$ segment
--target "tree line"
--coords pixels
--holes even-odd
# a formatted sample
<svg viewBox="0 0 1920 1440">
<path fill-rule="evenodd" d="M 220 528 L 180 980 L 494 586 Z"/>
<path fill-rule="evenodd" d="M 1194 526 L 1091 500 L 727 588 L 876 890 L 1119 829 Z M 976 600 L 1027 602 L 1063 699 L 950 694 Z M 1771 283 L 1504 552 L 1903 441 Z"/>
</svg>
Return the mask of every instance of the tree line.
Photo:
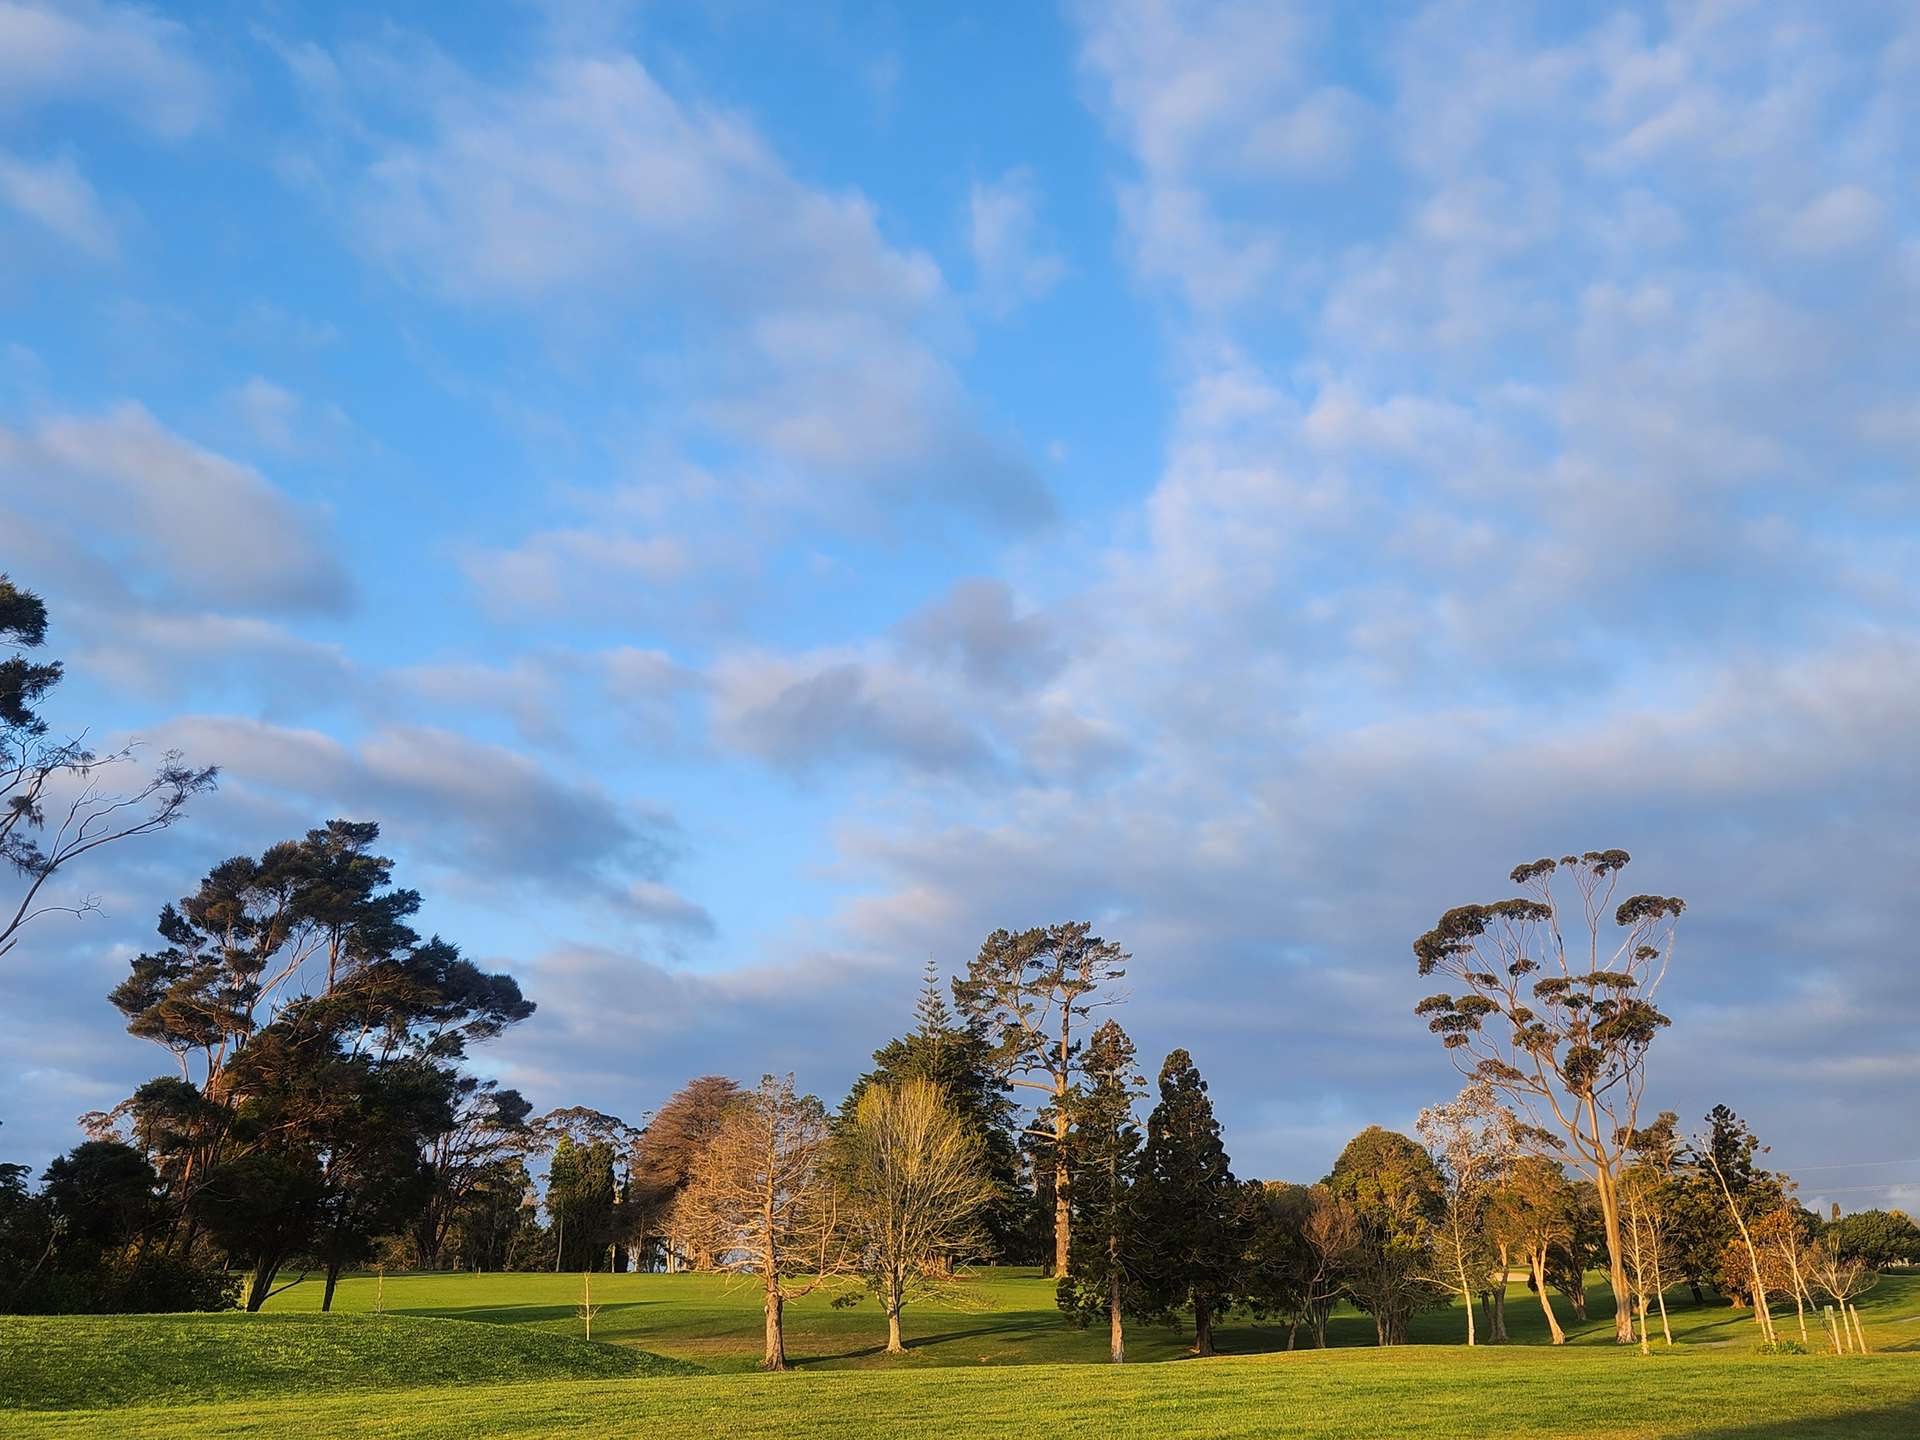
<svg viewBox="0 0 1920 1440">
<path fill-rule="evenodd" d="M 826 1288 L 843 1304 L 873 1297 L 895 1352 L 908 1305 L 958 1285 L 976 1264 L 1041 1265 L 1071 1321 L 1106 1325 L 1116 1362 L 1130 1322 L 1189 1324 L 1195 1353 L 1212 1353 L 1214 1323 L 1232 1311 L 1284 1323 L 1288 1341 L 1325 1345 L 1332 1308 L 1345 1301 L 1372 1317 L 1379 1344 L 1402 1343 L 1417 1311 L 1460 1301 L 1468 1344 L 1503 1341 L 1508 1278 L 1521 1274 L 1556 1344 L 1565 1336 L 1553 1302 L 1585 1321 L 1589 1271 L 1606 1275 L 1617 1340 L 1644 1346 L 1673 1286 L 1748 1304 L 1766 1341 L 1781 1344 L 1772 1309 L 1793 1305 L 1800 1345 L 1864 1343 L 1849 1307 L 1882 1267 L 1920 1258 L 1920 1231 L 1897 1211 L 1823 1217 L 1805 1211 L 1744 1122 L 1721 1106 L 1690 1136 L 1670 1111 L 1642 1120 L 1648 1051 L 1670 1022 L 1656 1005 L 1685 903 L 1653 893 L 1615 897 L 1630 857 L 1618 849 L 1537 860 L 1510 872 L 1519 895 L 1451 908 L 1413 944 L 1417 972 L 1447 985 L 1415 1006 L 1467 1082 L 1456 1098 L 1423 1111 L 1412 1136 L 1368 1126 L 1315 1184 L 1237 1179 L 1200 1069 L 1184 1048 L 1165 1056 L 1150 1092 L 1118 1014 L 1129 955 L 1081 921 L 992 933 L 950 982 L 931 965 L 910 1029 L 883 1045 L 836 1109 L 773 1074 L 749 1089 L 717 1074 L 692 1079 L 639 1124 L 578 1105 L 535 1116 L 525 1097 L 468 1071 L 468 1052 L 535 1013 L 511 975 L 485 973 L 448 941 L 414 928 L 423 897 L 396 884 L 374 822 L 334 820 L 255 855 L 224 860 L 158 917 L 158 939 L 107 996 L 131 1032 L 166 1051 L 172 1069 L 83 1123 L 91 1138 L 49 1166 L 34 1191 L 22 1166 L 0 1166 L 0 1310 L 257 1309 L 287 1285 L 319 1280 L 324 1310 L 350 1267 L 710 1271 L 750 1277 L 764 1296 L 766 1366 L 785 1368 L 784 1306 Z M 0 843 L 27 896 L 0 914 L 0 953 L 13 944 L 53 874 L 100 845 L 168 828 L 215 776 L 167 756 L 156 775 L 115 799 L 98 778 L 134 760 L 52 741 L 36 709 L 62 672 L 24 656 L 45 637 L 45 607 L 0 578 L 0 633 L 19 653 L 0 664 L 0 777 L 12 785 Z"/>
</svg>

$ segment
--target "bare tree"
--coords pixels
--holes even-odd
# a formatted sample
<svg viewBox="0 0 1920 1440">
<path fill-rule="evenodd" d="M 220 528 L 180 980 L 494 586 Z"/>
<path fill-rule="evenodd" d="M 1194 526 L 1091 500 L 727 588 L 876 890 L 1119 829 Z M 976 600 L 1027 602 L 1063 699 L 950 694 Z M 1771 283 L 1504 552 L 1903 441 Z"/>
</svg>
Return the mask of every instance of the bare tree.
<svg viewBox="0 0 1920 1440">
<path fill-rule="evenodd" d="M 1853 1299 L 1869 1290 L 1877 1283 L 1879 1276 L 1864 1259 L 1844 1257 L 1821 1242 L 1815 1242 L 1806 1256 L 1806 1269 L 1813 1280 L 1832 1300 L 1840 1312 L 1833 1332 L 1837 1354 L 1857 1348 L 1861 1354 L 1867 1351 L 1866 1338 Z"/>
<path fill-rule="evenodd" d="M 727 1115 L 741 1100 L 741 1088 L 727 1076 L 707 1075 L 689 1081 L 662 1105 L 634 1144 L 630 1167 L 633 1178 L 632 1206 L 642 1215 L 643 1227 L 658 1238 L 664 1267 L 670 1274 L 691 1265 L 697 1269 L 712 1269 L 714 1257 L 693 1251 L 672 1224 L 677 1200 L 690 1181 L 701 1155 L 721 1130 Z M 641 1236 L 643 1249 L 651 1245 L 648 1235 Z"/>
<path fill-rule="evenodd" d="M 1079 1070 L 1078 1026 L 1097 1008 L 1121 1002 L 1125 994 L 1110 994 L 1096 1001 L 1089 998 L 1103 986 L 1123 978 L 1128 955 L 1116 945 L 1092 934 L 1089 923 L 1072 922 L 1015 933 L 999 929 L 989 936 L 970 965 L 967 978 L 953 982 L 956 1005 L 967 1020 L 983 1027 L 995 1042 L 992 1063 L 1013 1084 L 1046 1094 L 1047 1127 L 1029 1131 L 1049 1141 L 1054 1165 L 1054 1275 L 1066 1275 L 1070 1259 L 1071 1213 L 1069 1174 L 1071 1092 Z"/>
<path fill-rule="evenodd" d="M 1749 1277 L 1755 1321 L 1766 1343 L 1772 1345 L 1777 1339 L 1770 1310 L 1767 1287 L 1759 1250 L 1752 1231 L 1729 1183 L 1727 1175 L 1709 1141 L 1696 1138 L 1692 1152 L 1713 1178 L 1734 1223 L 1749 1267 Z"/>
<path fill-rule="evenodd" d="M 954 1284 L 954 1262 L 978 1249 L 982 1237 L 981 1216 L 998 1191 L 985 1171 L 979 1138 L 945 1102 L 939 1085 L 914 1077 L 895 1085 L 869 1085 L 840 1141 L 841 1166 L 846 1188 L 844 1212 L 857 1264 L 887 1315 L 887 1353 L 902 1354 L 901 1313 L 909 1296 L 949 1290 Z"/>
<path fill-rule="evenodd" d="M 1474 1305 L 1477 1297 L 1489 1287 L 1495 1259 L 1491 1235 L 1485 1223 L 1488 1200 L 1518 1145 L 1513 1114 L 1498 1104 L 1492 1085 L 1476 1081 L 1463 1088 L 1455 1100 L 1423 1109 L 1416 1121 L 1416 1131 L 1440 1170 L 1445 1186 L 1445 1214 L 1435 1231 L 1428 1281 L 1438 1288 L 1461 1297 L 1465 1308 L 1468 1346 L 1477 1345 Z M 1502 1267 L 1497 1283 L 1504 1288 L 1505 1272 Z"/>
<path fill-rule="evenodd" d="M 1621 1194 L 1627 1231 L 1629 1276 L 1638 1318 L 1641 1353 L 1649 1353 L 1649 1304 L 1658 1304 L 1666 1346 L 1672 1347 L 1673 1341 L 1664 1300 L 1664 1261 L 1667 1242 L 1664 1210 L 1665 1178 L 1647 1165 L 1635 1165 L 1622 1172 Z"/>
<path fill-rule="evenodd" d="M 1343 1275 L 1362 1239 L 1358 1214 L 1350 1204 L 1335 1197 L 1324 1184 L 1310 1187 L 1308 1207 L 1301 1234 L 1312 1256 L 1303 1287 L 1303 1310 L 1311 1324 L 1316 1348 L 1327 1347 L 1327 1323 L 1331 1312 L 1344 1290 Z"/>
<path fill-rule="evenodd" d="M 50 739 L 47 723 L 34 708 L 64 675 L 60 662 L 31 662 L 25 655 L 45 643 L 48 614 L 39 596 L 18 588 L 0 572 L 0 652 L 12 652 L 0 661 L 0 864 L 11 870 L 20 887 L 16 895 L 0 900 L 0 958 L 12 951 L 29 922 L 51 913 L 84 915 L 100 908 L 94 896 L 45 898 L 47 885 L 66 868 L 101 847 L 168 828 L 182 817 L 191 798 L 214 787 L 217 770 L 186 766 L 180 751 L 167 751 L 151 773 L 137 773 L 138 742 L 104 753 L 88 748 L 84 732 L 62 740 Z"/>
<path fill-rule="evenodd" d="M 759 1277 L 763 1288 L 765 1337 L 762 1368 L 774 1372 L 788 1369 L 784 1340 L 784 1306 L 851 1272 L 853 1258 L 840 1212 L 825 1112 L 816 1096 L 796 1094 L 792 1077 L 767 1077 L 729 1111 L 718 1133 L 697 1159 L 691 1180 L 676 1205 L 676 1227 L 695 1246 L 716 1257 L 716 1268 L 731 1274 Z"/>
<path fill-rule="evenodd" d="M 1671 959 L 1676 923 L 1685 906 L 1679 898 L 1638 894 L 1612 907 L 1619 876 L 1631 857 L 1616 849 L 1521 864 L 1509 877 L 1526 895 L 1451 909 L 1413 945 L 1422 976 L 1438 973 L 1465 987 L 1463 994 L 1434 994 L 1415 1006 L 1471 1076 L 1494 1085 L 1516 1104 L 1527 1123 L 1522 1133 L 1538 1154 L 1573 1154 L 1594 1181 L 1602 1216 L 1619 1344 L 1634 1341 L 1618 1187 L 1644 1084 L 1646 1051 L 1655 1035 L 1670 1022 L 1652 1003 Z M 1580 899 L 1577 910 L 1562 906 L 1550 883 L 1557 872 L 1568 876 Z M 1608 913 L 1621 934 L 1602 939 Z"/>
</svg>

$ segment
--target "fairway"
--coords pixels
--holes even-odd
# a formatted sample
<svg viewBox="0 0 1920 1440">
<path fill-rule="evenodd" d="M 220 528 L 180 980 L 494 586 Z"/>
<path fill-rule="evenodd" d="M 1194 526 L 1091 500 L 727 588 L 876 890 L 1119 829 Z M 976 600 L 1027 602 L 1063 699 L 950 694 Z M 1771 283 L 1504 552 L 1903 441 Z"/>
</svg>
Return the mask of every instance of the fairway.
<svg viewBox="0 0 1920 1440">
<path fill-rule="evenodd" d="M 1133 1327 L 1127 1367 L 1103 1365 L 1104 1335 L 1067 1326 L 1051 1306 L 1051 1282 L 1030 1271 L 997 1271 L 978 1279 L 967 1304 L 909 1311 L 907 1356 L 888 1360 L 873 1307 L 835 1308 L 817 1296 L 790 1309 L 790 1349 L 803 1374 L 697 1374 L 751 1369 L 758 1355 L 756 1294 L 709 1276 L 595 1276 L 595 1342 L 580 1340 L 577 1275 L 356 1276 L 342 1283 L 334 1315 L 315 1314 L 318 1287 L 295 1286 L 263 1316 L 69 1317 L 0 1321 L 0 1434 L 28 1436 L 414 1436 L 843 1435 L 1362 1436 L 1389 1434 L 1690 1436 L 1726 1440 L 1779 1436 L 1907 1437 L 1920 1432 L 1920 1277 L 1888 1276 L 1863 1305 L 1874 1356 L 1758 1355 L 1748 1312 L 1682 1303 L 1674 1311 L 1677 1346 L 1646 1357 L 1611 1345 L 1603 1298 L 1563 1352 L 1540 1344 L 1537 1302 L 1517 1285 L 1508 1297 L 1512 1345 L 1462 1350 L 1458 1309 L 1423 1314 L 1410 1347 L 1377 1350 L 1366 1316 L 1336 1314 L 1330 1350 L 1276 1353 L 1285 1331 L 1237 1317 L 1221 1329 L 1222 1359 L 1182 1360 L 1183 1337 L 1162 1327 Z M 366 1314 L 378 1293 L 388 1313 Z"/>
</svg>

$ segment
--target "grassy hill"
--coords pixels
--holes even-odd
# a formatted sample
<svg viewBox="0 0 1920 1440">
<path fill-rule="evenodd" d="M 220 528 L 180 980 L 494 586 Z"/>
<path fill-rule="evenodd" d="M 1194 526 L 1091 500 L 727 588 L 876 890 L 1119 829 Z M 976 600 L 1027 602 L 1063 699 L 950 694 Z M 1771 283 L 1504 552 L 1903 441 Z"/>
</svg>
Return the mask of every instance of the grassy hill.
<svg viewBox="0 0 1920 1440">
<path fill-rule="evenodd" d="M 259 1316 L 231 1313 L 214 1315 L 0 1317 L 0 1406 L 42 1409 L 88 1408 L 439 1385 L 622 1378 L 692 1371 L 694 1367 L 640 1351 L 535 1331 L 450 1320 L 386 1316 L 294 1314 Z"/>
<path fill-rule="evenodd" d="M 757 1301 L 750 1289 L 699 1276 L 595 1277 L 595 1344 L 578 1340 L 578 1276 L 388 1276 L 381 1288 L 388 1315 L 364 1314 L 376 1291 L 372 1278 L 345 1281 L 333 1316 L 295 1309 L 318 1299 L 298 1286 L 263 1316 L 0 1319 L 0 1407 L 0 1429 L 0 1436 L 220 1437 L 648 1437 L 699 1435 L 1145 1440 L 1162 1436 L 1579 1436 L 1905 1440 L 1920 1434 L 1920 1277 L 1888 1277 L 1864 1305 L 1874 1356 L 1759 1355 L 1746 1312 L 1682 1305 L 1674 1311 L 1677 1347 L 1647 1356 L 1611 1345 L 1604 1298 L 1565 1351 L 1525 1342 L 1540 1335 L 1537 1305 L 1522 1288 L 1509 1298 L 1514 1345 L 1465 1350 L 1457 1309 L 1421 1316 L 1412 1347 L 1378 1351 L 1365 1316 L 1336 1316 L 1333 1350 L 1277 1354 L 1283 1331 L 1239 1320 L 1221 1330 L 1226 1359 L 1182 1360 L 1179 1334 L 1138 1326 L 1129 1339 L 1136 1365 L 1105 1366 L 1103 1337 L 1062 1324 L 1043 1277 L 1004 1271 L 983 1278 L 966 1304 L 909 1311 L 906 1358 L 881 1355 L 879 1317 L 870 1305 L 837 1311 L 818 1297 L 790 1308 L 790 1352 L 806 1368 L 797 1375 L 689 1374 L 688 1360 L 725 1371 L 751 1367 L 759 1350 Z"/>
</svg>

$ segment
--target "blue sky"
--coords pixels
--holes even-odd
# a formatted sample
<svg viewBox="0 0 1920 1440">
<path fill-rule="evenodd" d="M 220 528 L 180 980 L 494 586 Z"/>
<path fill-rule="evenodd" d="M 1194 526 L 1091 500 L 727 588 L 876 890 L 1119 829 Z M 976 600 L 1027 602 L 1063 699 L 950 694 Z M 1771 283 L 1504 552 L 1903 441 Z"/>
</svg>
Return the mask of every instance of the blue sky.
<svg viewBox="0 0 1920 1440">
<path fill-rule="evenodd" d="M 1416 1019 L 1411 939 L 1450 903 L 1499 896 L 1514 862 L 1591 847 L 1629 848 L 1636 884 L 1690 900 L 1651 1096 L 1689 1117 L 1732 1103 L 1821 1198 L 1920 1199 L 1915 982 L 1920 403 L 1919 26 L 1906 6 L 834 5 L 177 6 L 0 1 L 0 555 L 49 604 L 68 679 L 52 717 L 222 765 L 223 785 L 183 827 L 81 876 L 103 913 L 39 926 L 0 976 L 0 1144 L 38 1161 L 165 1060 L 120 1032 L 104 998 L 158 910 L 214 862 L 340 815 L 375 819 L 444 934 L 519 976 L 541 1012 L 484 1059 L 543 1106 L 585 1102 L 636 1118 L 693 1073 L 786 1070 L 831 1097 L 906 1019 L 924 959 L 958 969 L 990 928 L 1087 917 L 1135 953 L 1127 1022 L 1149 1056 L 1185 1044 L 1210 1078 L 1243 1172 L 1311 1179 L 1364 1123 L 1403 1125 L 1456 1082 Z"/>
</svg>

